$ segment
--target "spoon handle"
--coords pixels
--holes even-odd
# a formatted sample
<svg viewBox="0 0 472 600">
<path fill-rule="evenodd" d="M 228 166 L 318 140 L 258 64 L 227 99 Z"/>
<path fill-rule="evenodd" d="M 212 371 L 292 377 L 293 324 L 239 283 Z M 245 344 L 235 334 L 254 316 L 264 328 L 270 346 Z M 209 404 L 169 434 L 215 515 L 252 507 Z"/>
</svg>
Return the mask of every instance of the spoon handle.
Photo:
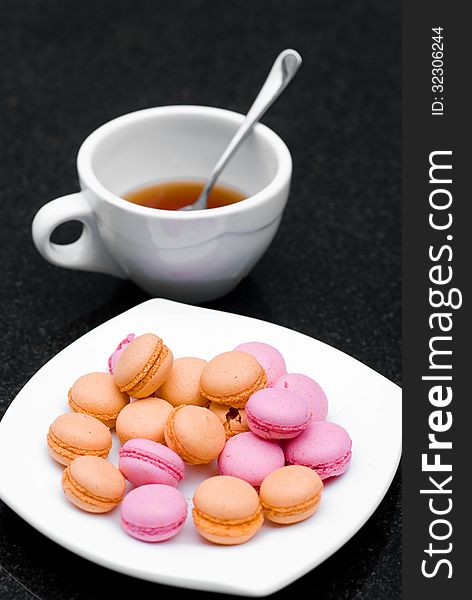
<svg viewBox="0 0 472 600">
<path fill-rule="evenodd" d="M 265 82 L 243 121 L 213 169 L 199 198 L 190 208 L 195 209 L 203 209 L 207 207 L 208 196 L 214 184 L 231 157 L 248 135 L 254 126 L 279 96 L 294 76 L 301 65 L 302 59 L 298 52 L 287 48 L 278 55 Z"/>
</svg>

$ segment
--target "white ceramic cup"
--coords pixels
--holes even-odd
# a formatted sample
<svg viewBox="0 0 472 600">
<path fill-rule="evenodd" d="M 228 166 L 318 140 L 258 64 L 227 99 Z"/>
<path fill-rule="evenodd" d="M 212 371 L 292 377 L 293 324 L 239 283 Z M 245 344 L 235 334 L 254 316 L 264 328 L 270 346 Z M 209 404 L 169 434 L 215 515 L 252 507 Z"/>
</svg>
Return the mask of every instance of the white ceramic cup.
<svg viewBox="0 0 472 600">
<path fill-rule="evenodd" d="M 248 198 L 233 205 L 202 211 L 169 211 L 140 206 L 123 200 L 120 195 L 136 187 L 161 181 L 181 179 L 205 179 L 244 117 L 240 114 L 222 109 L 198 106 L 166 106 L 142 110 L 119 117 L 101 126 L 84 141 L 78 153 L 77 164 L 81 191 L 51 201 L 38 211 L 32 225 L 32 236 L 37 249 L 46 260 L 61 267 L 106 273 L 131 280 L 152 295 L 190 302 L 203 302 L 223 295 L 235 287 L 263 255 L 277 231 L 288 196 L 292 169 L 291 156 L 284 142 L 266 126 L 258 124 L 225 169 L 220 181 L 247 194 Z M 83 232 L 77 241 L 63 246 L 51 242 L 50 237 L 56 227 L 72 219 L 83 223 Z"/>
</svg>

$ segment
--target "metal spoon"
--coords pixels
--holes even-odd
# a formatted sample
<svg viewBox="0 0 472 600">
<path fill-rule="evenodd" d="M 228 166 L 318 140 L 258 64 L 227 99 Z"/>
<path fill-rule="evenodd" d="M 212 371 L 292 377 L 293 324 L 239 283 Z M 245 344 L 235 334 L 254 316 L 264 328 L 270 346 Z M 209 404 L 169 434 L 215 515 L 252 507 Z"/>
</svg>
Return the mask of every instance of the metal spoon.
<svg viewBox="0 0 472 600">
<path fill-rule="evenodd" d="M 260 119 L 279 96 L 297 72 L 302 62 L 301 56 L 294 50 L 286 49 L 278 55 L 265 82 L 243 121 L 214 167 L 198 199 L 193 203 L 180 210 L 201 210 L 207 208 L 208 197 L 217 179 L 235 152 L 251 131 L 253 127 Z"/>
</svg>

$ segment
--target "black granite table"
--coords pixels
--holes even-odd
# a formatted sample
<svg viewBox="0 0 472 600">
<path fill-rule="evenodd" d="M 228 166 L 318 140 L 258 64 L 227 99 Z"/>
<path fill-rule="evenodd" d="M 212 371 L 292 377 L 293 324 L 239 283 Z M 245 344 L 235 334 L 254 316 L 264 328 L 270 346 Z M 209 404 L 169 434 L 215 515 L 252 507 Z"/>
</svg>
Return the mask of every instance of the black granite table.
<svg viewBox="0 0 472 600">
<path fill-rule="evenodd" d="M 122 113 L 154 105 L 185 103 L 211 105 L 246 111 L 276 54 L 285 47 L 297 48 L 305 62 L 296 80 L 263 120 L 283 137 L 294 155 L 293 191 L 279 233 L 264 258 L 233 293 L 207 306 L 267 320 L 305 333 L 345 351 L 398 383 L 400 379 L 400 104 L 400 2 L 387 0 L 149 0 L 59 0 L 0 1 L 0 244 L 1 278 L 0 408 L 2 414 L 21 387 L 49 358 L 88 330 L 148 297 L 132 284 L 103 275 L 68 271 L 51 266 L 40 257 L 31 243 L 30 228 L 35 211 L 48 200 L 76 190 L 75 156 L 81 142 L 95 127 Z M 177 590 L 129 578 L 92 564 L 46 539 L 0 502 L 0 599 L 96 600 L 106 597 L 124 598 L 126 593 L 174 596 Z M 398 474 L 382 503 L 362 530 L 330 559 L 275 597 L 286 598 L 304 589 L 313 598 L 327 600 L 400 598 L 401 540 L 400 478 Z M 65 241 L 78 232 L 70 225 L 57 233 L 56 240 Z M 228 577 L 244 577 L 228 565 Z M 38 402 L 48 401 L 43 390 L 38 390 Z M 203 597 L 199 592 L 187 591 L 189 598 Z"/>
</svg>

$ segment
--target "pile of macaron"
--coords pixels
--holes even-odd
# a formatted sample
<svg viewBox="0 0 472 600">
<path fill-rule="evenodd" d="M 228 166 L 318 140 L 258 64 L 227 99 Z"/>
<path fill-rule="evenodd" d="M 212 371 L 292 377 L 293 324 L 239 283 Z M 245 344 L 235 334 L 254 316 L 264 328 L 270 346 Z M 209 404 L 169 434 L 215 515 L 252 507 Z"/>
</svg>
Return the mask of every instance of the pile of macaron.
<svg viewBox="0 0 472 600">
<path fill-rule="evenodd" d="M 70 411 L 58 416 L 50 426 L 47 441 L 50 456 L 63 466 L 62 489 L 67 499 L 77 507 L 90 513 L 106 513 L 121 504 L 121 526 L 132 537 L 149 542 L 161 542 L 177 535 L 187 519 L 188 504 L 178 487 L 192 465 L 215 464 L 218 474 L 203 480 L 194 490 L 192 514 L 194 525 L 201 536 L 210 542 L 227 545 L 241 544 L 252 538 L 263 525 L 264 519 L 281 524 L 296 523 L 313 516 L 320 502 L 324 479 L 342 475 L 348 468 L 351 457 L 351 439 L 343 426 L 327 421 L 328 401 L 321 387 L 311 377 L 295 373 L 287 374 L 285 360 L 276 348 L 261 342 L 245 343 L 208 361 L 194 357 L 175 358 L 158 335 L 147 333 L 137 337 L 131 333 L 121 342 L 108 360 L 108 371 L 88 373 L 76 380 L 67 393 Z M 108 460 L 114 429 L 121 444 L 117 467 Z"/>
</svg>

